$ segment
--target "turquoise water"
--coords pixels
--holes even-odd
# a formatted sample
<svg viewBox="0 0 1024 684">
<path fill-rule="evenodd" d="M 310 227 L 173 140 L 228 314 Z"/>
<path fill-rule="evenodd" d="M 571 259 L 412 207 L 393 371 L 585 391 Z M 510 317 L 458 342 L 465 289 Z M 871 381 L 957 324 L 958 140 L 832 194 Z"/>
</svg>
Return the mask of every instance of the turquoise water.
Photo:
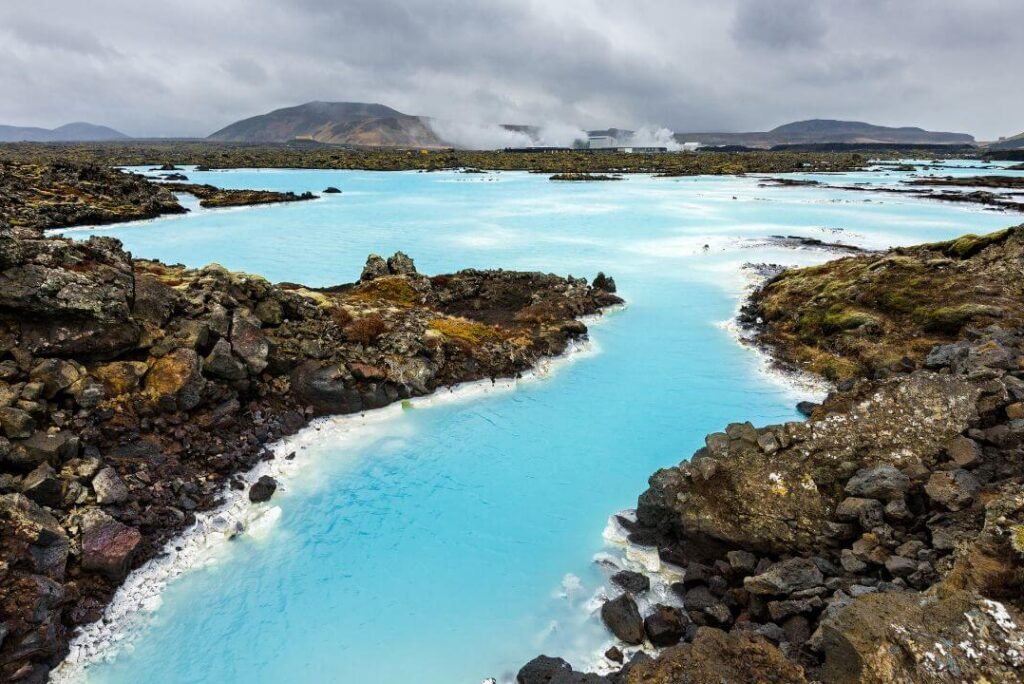
<svg viewBox="0 0 1024 684">
<path fill-rule="evenodd" d="M 215 210 L 69 235 L 104 234 L 118 236 L 135 255 L 199 266 L 211 261 L 281 280 L 323 285 L 355 280 L 368 252 L 406 251 L 427 274 L 477 266 L 534 269 L 592 277 L 600 269 L 614 276 L 629 305 L 593 326 L 594 349 L 545 377 L 504 391 L 392 413 L 345 436 L 327 426 L 299 454 L 300 471 L 273 500 L 282 513 L 271 528 L 224 545 L 212 562 L 173 581 L 140 637 L 111 660 L 88 669 L 88 681 L 102 684 L 212 682 L 320 682 L 474 684 L 489 676 L 507 681 L 527 659 L 543 651 L 582 664 L 603 646 L 606 636 L 586 603 L 607 577 L 592 559 L 603 547 L 602 532 L 609 514 L 633 505 L 652 471 L 689 457 L 707 433 L 739 419 L 763 423 L 792 419 L 798 394 L 765 373 L 757 354 L 738 345 L 726 327 L 746 283 L 739 267 L 745 262 L 813 263 L 829 255 L 767 246 L 762 239 L 776 232 L 882 247 L 992 230 L 1020 221 L 1018 217 L 908 199 L 801 188 L 758 188 L 756 178 L 629 179 L 613 183 L 558 184 L 531 174 L 395 173 L 253 170 L 188 174 L 193 182 L 305 192 L 335 185 L 344 191 L 312 202 L 233 210 Z"/>
</svg>

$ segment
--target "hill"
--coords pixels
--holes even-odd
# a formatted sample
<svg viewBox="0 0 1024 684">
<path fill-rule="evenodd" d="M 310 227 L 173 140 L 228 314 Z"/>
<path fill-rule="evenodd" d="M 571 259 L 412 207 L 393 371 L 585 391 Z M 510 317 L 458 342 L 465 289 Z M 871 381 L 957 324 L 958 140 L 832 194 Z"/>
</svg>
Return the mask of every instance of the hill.
<svg viewBox="0 0 1024 684">
<path fill-rule="evenodd" d="M 384 105 L 348 102 L 312 102 L 301 105 L 280 109 L 236 122 L 210 135 L 209 140 L 229 142 L 286 142 L 297 139 L 310 140 L 321 143 L 366 147 L 411 147 L 436 148 L 446 146 L 421 117 L 404 114 Z"/>
<path fill-rule="evenodd" d="M 709 145 L 741 145 L 760 148 L 769 148 L 776 145 L 837 143 L 854 144 L 921 144 L 925 145 L 946 144 L 952 145 L 975 144 L 973 136 L 960 133 L 926 131 L 918 127 L 886 127 L 861 122 L 818 119 L 813 119 L 786 124 L 765 132 L 717 133 L 676 133 L 675 138 L 680 142 L 699 142 Z"/>
<path fill-rule="evenodd" d="M 990 144 L 988 149 L 997 150 L 1024 150 L 1024 133 L 1022 133 L 1011 137 L 1004 138 Z"/>
<path fill-rule="evenodd" d="M 60 142 L 65 141 L 76 142 L 122 140 L 129 139 L 129 136 L 111 128 L 84 122 L 74 122 L 52 129 L 0 125 L 0 142 Z"/>
</svg>

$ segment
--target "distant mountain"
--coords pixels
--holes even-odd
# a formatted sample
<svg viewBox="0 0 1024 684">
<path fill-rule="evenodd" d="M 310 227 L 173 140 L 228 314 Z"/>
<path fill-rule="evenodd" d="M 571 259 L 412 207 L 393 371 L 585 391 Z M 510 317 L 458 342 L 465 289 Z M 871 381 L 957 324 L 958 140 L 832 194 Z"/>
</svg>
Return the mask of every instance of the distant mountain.
<svg viewBox="0 0 1024 684">
<path fill-rule="evenodd" d="M 83 122 L 73 122 L 54 129 L 47 129 L 35 127 L 21 127 L 0 125 L 0 142 L 52 142 L 75 141 L 108 141 L 129 139 L 129 136 L 111 128 Z"/>
<path fill-rule="evenodd" d="M 676 133 L 675 138 L 680 142 L 699 142 L 709 145 L 741 145 L 766 148 L 776 145 L 837 143 L 856 144 L 922 144 L 926 145 L 945 144 L 953 145 L 974 144 L 974 137 L 967 134 L 929 131 L 916 127 L 884 127 L 861 122 L 819 119 L 814 119 L 786 124 L 766 132 L 726 133 Z"/>
<path fill-rule="evenodd" d="M 1024 149 L 1024 133 L 1022 133 L 1011 137 L 1003 138 L 990 144 L 988 149 L 997 150 L 1015 150 Z"/>
<path fill-rule="evenodd" d="M 348 102 L 312 102 L 301 105 L 280 109 L 236 122 L 210 135 L 209 140 L 236 142 L 286 142 L 298 139 L 323 143 L 367 147 L 403 147 L 432 148 L 445 147 L 444 143 L 421 117 L 404 114 L 384 105 Z"/>
</svg>

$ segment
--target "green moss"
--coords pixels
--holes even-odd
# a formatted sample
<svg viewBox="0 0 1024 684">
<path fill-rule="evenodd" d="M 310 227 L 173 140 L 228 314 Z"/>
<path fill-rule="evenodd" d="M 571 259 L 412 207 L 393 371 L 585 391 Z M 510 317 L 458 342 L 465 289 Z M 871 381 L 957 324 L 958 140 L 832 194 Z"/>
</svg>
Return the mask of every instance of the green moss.
<svg viewBox="0 0 1024 684">
<path fill-rule="evenodd" d="M 853 310 L 841 310 L 835 311 L 831 310 L 824 317 L 822 322 L 825 329 L 835 331 L 852 330 L 868 324 L 880 324 L 879 318 L 865 312 Z"/>
<path fill-rule="evenodd" d="M 906 290 L 887 290 L 880 295 L 879 299 L 879 303 L 882 309 L 888 311 L 897 313 L 906 314 L 913 312 L 918 305 L 916 298 L 913 293 Z"/>
<path fill-rule="evenodd" d="M 985 317 L 999 317 L 1003 316 L 1003 311 L 997 307 L 985 305 L 968 303 L 954 306 L 931 308 L 921 307 L 915 310 L 912 315 L 913 320 L 925 330 L 931 332 L 956 333 L 965 325 L 978 318 Z"/>
<path fill-rule="evenodd" d="M 360 286 L 356 292 L 356 296 L 362 299 L 370 301 L 385 301 L 404 306 L 411 306 L 417 302 L 417 293 L 405 278 L 398 276 L 390 277 L 379 277 Z"/>
<path fill-rule="evenodd" d="M 990 246 L 1004 241 L 1014 233 L 1015 228 L 1009 228 L 980 236 L 972 234 L 965 235 L 952 241 L 933 243 L 925 246 L 931 249 L 940 251 L 948 256 L 963 259 L 969 258 Z"/>
</svg>

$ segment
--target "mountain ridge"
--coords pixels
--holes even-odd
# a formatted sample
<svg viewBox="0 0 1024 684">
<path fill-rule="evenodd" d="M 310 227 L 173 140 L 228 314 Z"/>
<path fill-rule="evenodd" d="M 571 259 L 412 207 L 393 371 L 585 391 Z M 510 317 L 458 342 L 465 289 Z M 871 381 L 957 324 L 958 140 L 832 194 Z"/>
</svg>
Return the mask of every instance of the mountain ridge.
<svg viewBox="0 0 1024 684">
<path fill-rule="evenodd" d="M 85 122 L 72 122 L 53 129 L 48 129 L 40 127 L 27 127 L 7 125 L 0 125 L 0 142 L 71 142 L 123 140 L 131 139 L 128 135 L 109 127 Z"/>
</svg>

